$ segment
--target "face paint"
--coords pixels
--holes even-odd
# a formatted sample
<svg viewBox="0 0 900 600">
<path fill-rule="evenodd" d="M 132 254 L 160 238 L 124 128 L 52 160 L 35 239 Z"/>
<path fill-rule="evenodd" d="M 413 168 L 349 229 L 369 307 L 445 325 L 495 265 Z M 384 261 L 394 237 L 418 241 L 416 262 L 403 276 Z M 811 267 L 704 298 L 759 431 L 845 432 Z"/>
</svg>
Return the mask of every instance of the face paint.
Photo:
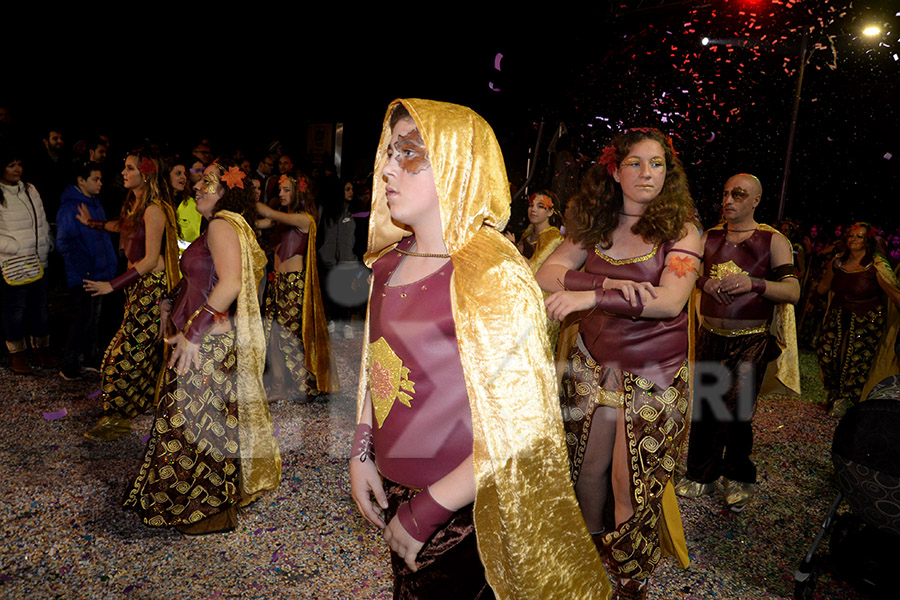
<svg viewBox="0 0 900 600">
<path fill-rule="evenodd" d="M 208 173 L 203 176 L 204 188 L 204 192 L 211 195 L 215 194 L 218 188 L 219 182 L 218 178 L 212 173 Z"/>
<path fill-rule="evenodd" d="M 398 154 L 398 165 L 405 171 L 412 174 L 416 174 L 428 168 L 431 165 L 423 139 L 417 128 L 405 136 L 399 136 L 395 145 L 396 150 Z"/>
</svg>

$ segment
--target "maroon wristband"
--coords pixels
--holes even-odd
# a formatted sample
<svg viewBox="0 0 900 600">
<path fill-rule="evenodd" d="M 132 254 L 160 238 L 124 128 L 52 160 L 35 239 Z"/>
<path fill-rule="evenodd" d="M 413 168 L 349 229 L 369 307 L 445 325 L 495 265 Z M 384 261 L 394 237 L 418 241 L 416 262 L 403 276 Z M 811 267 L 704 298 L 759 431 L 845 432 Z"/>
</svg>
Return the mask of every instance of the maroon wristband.
<svg viewBox="0 0 900 600">
<path fill-rule="evenodd" d="M 359 423 L 356 428 L 355 434 L 351 446 L 351 458 L 358 458 L 360 462 L 364 462 L 375 459 L 374 446 L 372 431 L 372 427 L 364 423 Z"/>
<path fill-rule="evenodd" d="M 440 505 L 430 494 L 430 490 L 426 488 L 414 496 L 411 500 L 400 505 L 397 512 L 397 517 L 404 528 L 413 538 L 420 542 L 425 542 L 441 527 L 451 519 L 455 512 Z"/>
<path fill-rule="evenodd" d="M 643 305 L 639 295 L 636 294 L 637 306 L 632 306 L 618 290 L 610 290 L 596 289 L 595 294 L 596 301 L 594 306 L 602 311 L 619 315 L 633 317 L 639 317 L 643 310 Z"/>
<path fill-rule="evenodd" d="M 215 314 L 205 309 L 205 304 L 195 315 L 184 330 L 184 336 L 187 341 L 195 344 L 199 344 L 207 332 L 212 328 L 215 323 Z"/>
<path fill-rule="evenodd" d="M 766 292 L 766 281 L 762 279 L 755 279 L 751 278 L 751 291 L 757 294 L 762 295 Z"/>
<path fill-rule="evenodd" d="M 568 291 L 587 291 L 602 288 L 602 284 L 606 277 L 602 275 L 592 274 L 580 271 L 568 270 L 564 277 L 564 288 Z"/>
<path fill-rule="evenodd" d="M 132 267 L 124 273 L 109 282 L 114 292 L 125 288 L 126 287 L 139 280 L 141 276 L 136 268 Z"/>
</svg>

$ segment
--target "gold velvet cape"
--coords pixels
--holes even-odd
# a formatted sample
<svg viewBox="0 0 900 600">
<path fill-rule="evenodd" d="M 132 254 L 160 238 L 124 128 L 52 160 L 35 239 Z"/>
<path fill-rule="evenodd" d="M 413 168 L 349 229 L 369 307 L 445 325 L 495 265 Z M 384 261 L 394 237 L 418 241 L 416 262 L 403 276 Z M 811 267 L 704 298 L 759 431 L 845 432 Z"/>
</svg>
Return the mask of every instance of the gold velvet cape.
<svg viewBox="0 0 900 600">
<path fill-rule="evenodd" d="M 316 223 L 312 215 L 308 215 L 310 219 L 307 248 L 305 255 L 304 289 L 302 305 L 302 333 L 305 357 L 305 369 L 316 377 L 316 388 L 323 392 L 333 393 L 339 391 L 338 379 L 331 347 L 318 276 L 316 254 Z"/>
<path fill-rule="evenodd" d="M 541 292 L 522 255 L 500 232 L 509 218 L 510 196 L 501 150 L 488 123 L 467 107 L 413 98 L 394 101 L 408 108 L 425 142 L 434 173 L 440 206 L 443 237 L 454 267 L 451 289 L 453 316 L 472 417 L 476 487 L 474 514 L 478 545 L 488 581 L 499 599 L 606 598 L 610 591 L 609 582 L 583 520 L 570 479 L 553 361 L 545 332 L 547 324 Z M 411 232 L 391 220 L 381 172 L 387 161 L 386 150 L 391 137 L 388 108 L 374 165 L 373 198 L 366 261 L 369 265 Z M 367 383 L 364 352 L 358 400 L 358 419 L 362 411 Z"/>
<path fill-rule="evenodd" d="M 235 343 L 237 362 L 236 396 L 238 404 L 240 455 L 240 489 L 242 498 L 241 505 L 249 504 L 264 492 L 276 489 L 280 483 L 281 461 L 262 378 L 265 361 L 266 346 L 259 306 L 257 287 L 266 264 L 265 254 L 259 246 L 254 232 L 241 215 L 221 209 L 214 217 L 222 218 L 233 226 L 238 236 L 241 248 L 241 270 L 242 284 L 237 300 L 237 308 L 234 320 L 236 331 Z"/>
</svg>

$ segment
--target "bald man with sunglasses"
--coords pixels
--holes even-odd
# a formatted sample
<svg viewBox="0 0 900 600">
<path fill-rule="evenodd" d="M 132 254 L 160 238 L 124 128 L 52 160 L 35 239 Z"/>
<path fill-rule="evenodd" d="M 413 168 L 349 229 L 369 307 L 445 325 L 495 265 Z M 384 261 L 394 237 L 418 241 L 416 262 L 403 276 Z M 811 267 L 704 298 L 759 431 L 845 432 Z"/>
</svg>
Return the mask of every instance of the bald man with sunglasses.
<svg viewBox="0 0 900 600">
<path fill-rule="evenodd" d="M 754 214 L 762 195 L 761 183 L 755 176 L 744 173 L 732 176 L 725 184 L 722 205 L 724 222 L 703 234 L 703 275 L 699 278 L 701 325 L 697 344 L 693 418 L 691 428 L 686 476 L 675 488 L 679 496 L 693 498 L 714 492 L 718 479 L 723 479 L 726 506 L 733 512 L 741 512 L 754 496 L 757 469 L 750 458 L 753 442 L 752 419 L 766 364 L 778 357 L 782 350 L 770 330 L 776 305 L 784 303 L 795 304 L 799 297 L 800 289 L 789 240 L 773 228 L 756 222 Z"/>
</svg>

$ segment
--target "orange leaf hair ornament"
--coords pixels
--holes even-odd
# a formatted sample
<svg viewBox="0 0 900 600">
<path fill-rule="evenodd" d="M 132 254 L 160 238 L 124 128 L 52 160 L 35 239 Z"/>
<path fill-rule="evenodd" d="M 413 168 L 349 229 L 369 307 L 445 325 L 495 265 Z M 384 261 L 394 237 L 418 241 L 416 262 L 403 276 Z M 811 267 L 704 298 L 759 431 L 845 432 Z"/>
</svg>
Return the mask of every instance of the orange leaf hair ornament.
<svg viewBox="0 0 900 600">
<path fill-rule="evenodd" d="M 282 174 L 279 179 L 279 185 L 292 182 L 292 178 L 286 174 Z"/>
<path fill-rule="evenodd" d="M 155 162 L 147 157 L 143 157 L 141 161 L 138 166 L 139 172 L 144 175 L 155 173 L 157 170 L 157 166 Z"/>
<path fill-rule="evenodd" d="M 231 189 L 237 188 L 244 189 L 243 179 L 247 176 L 238 166 L 231 166 L 226 173 L 222 174 L 221 180 Z"/>
<path fill-rule="evenodd" d="M 536 200 L 544 208 L 548 210 L 554 208 L 554 203 L 553 198 L 549 196 L 544 192 L 534 192 L 528 199 L 528 205 L 531 206 Z"/>
<path fill-rule="evenodd" d="M 308 192 L 309 188 L 309 180 L 305 177 L 300 177 L 297 181 L 297 187 L 300 192 Z"/>
<path fill-rule="evenodd" d="M 611 145 L 604 148 L 602 153 L 598 160 L 598 163 L 606 166 L 608 172 L 611 176 L 616 170 L 618 165 L 616 155 L 616 148 Z"/>
</svg>

